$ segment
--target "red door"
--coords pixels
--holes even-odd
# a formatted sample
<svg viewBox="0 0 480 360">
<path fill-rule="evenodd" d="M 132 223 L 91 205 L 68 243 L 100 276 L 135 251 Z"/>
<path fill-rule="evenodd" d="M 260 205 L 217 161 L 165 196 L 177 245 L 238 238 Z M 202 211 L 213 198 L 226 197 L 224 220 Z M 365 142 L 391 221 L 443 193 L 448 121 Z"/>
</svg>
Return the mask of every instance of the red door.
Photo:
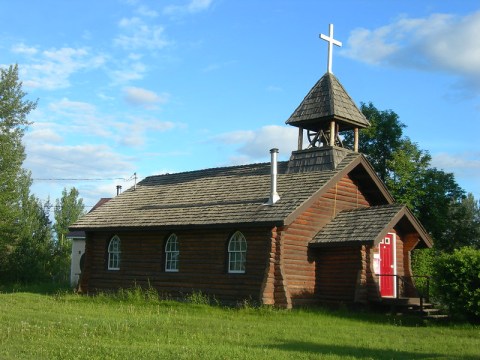
<svg viewBox="0 0 480 360">
<path fill-rule="evenodd" d="M 395 297 L 395 286 L 396 282 L 395 273 L 394 251 L 395 245 L 395 241 L 394 234 L 389 233 L 381 242 L 380 245 L 380 292 L 382 297 Z"/>
</svg>

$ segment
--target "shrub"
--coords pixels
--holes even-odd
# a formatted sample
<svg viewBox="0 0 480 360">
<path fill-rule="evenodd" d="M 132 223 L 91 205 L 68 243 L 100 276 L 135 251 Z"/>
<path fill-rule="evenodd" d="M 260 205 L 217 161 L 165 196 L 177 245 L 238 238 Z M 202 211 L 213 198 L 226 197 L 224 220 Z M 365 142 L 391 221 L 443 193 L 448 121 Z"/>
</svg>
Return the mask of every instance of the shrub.
<svg viewBox="0 0 480 360">
<path fill-rule="evenodd" d="M 434 261 L 433 272 L 433 278 L 437 297 L 444 305 L 448 307 L 452 314 L 465 316 L 469 321 L 480 322 L 480 250 L 468 247 L 463 247 L 450 254 L 446 253 L 442 254 Z"/>
<path fill-rule="evenodd" d="M 418 249 L 413 251 L 412 256 L 412 268 L 413 272 L 416 277 L 414 279 L 416 288 L 425 296 L 429 297 L 432 295 L 429 288 L 427 284 L 428 281 L 426 277 L 422 276 L 431 276 L 433 269 L 433 264 L 436 258 L 434 249 L 429 248 L 425 249 Z"/>
</svg>

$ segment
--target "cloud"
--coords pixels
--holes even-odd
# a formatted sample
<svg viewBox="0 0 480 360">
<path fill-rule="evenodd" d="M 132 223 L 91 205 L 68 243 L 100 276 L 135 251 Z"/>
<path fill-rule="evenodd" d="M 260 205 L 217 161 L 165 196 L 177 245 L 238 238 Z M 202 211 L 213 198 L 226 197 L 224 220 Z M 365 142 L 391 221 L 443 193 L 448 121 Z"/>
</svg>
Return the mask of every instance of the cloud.
<svg viewBox="0 0 480 360">
<path fill-rule="evenodd" d="M 147 141 L 147 135 L 153 132 L 158 132 L 162 133 L 173 129 L 178 126 L 174 122 L 163 121 L 151 118 L 130 117 L 128 122 L 118 122 L 112 125 L 118 130 L 117 132 L 119 136 L 117 140 L 120 145 L 131 147 L 139 147 L 144 145 Z"/>
<path fill-rule="evenodd" d="M 134 80 L 138 80 L 143 79 L 144 75 L 147 71 L 147 67 L 142 62 L 136 61 L 131 62 L 127 61 L 121 63 L 118 69 L 110 71 L 109 75 L 114 85 L 127 83 Z"/>
<path fill-rule="evenodd" d="M 12 46 L 11 50 L 13 53 L 22 54 L 30 56 L 34 55 L 38 53 L 38 49 L 34 47 L 30 47 L 22 43 L 20 43 Z"/>
<path fill-rule="evenodd" d="M 60 137 L 66 137 L 73 134 L 78 138 L 84 137 L 90 139 L 97 137 L 97 142 L 130 147 L 140 147 L 145 145 L 152 133 L 169 131 L 175 128 L 180 128 L 184 125 L 166 121 L 164 121 L 149 117 L 142 117 L 130 116 L 127 114 L 103 114 L 93 105 L 88 103 L 69 100 L 68 98 L 64 98 L 59 101 L 48 104 L 48 117 L 36 122 L 33 129 L 41 128 L 44 133 L 56 134 Z M 30 131 L 28 139 L 32 142 L 41 142 L 41 138 L 36 138 L 42 134 L 36 131 Z"/>
<path fill-rule="evenodd" d="M 147 17 L 157 17 L 158 15 L 158 13 L 154 10 L 151 9 L 144 5 L 140 5 L 136 10 L 136 14 L 137 13 L 142 16 Z"/>
<path fill-rule="evenodd" d="M 454 173 L 456 179 L 460 186 L 465 189 L 467 193 L 472 191 L 477 199 L 480 197 L 480 188 L 478 185 L 478 180 L 480 177 L 480 152 L 466 152 L 462 153 L 451 154 L 445 153 L 439 153 L 432 156 L 432 165 L 444 171 Z"/>
<path fill-rule="evenodd" d="M 121 19 L 118 25 L 124 33 L 117 36 L 114 40 L 115 45 L 127 50 L 134 50 L 141 49 L 156 50 L 161 49 L 170 44 L 164 33 L 164 27 L 157 25 L 148 25 L 143 20 L 138 17 L 131 18 L 125 18 Z"/>
<path fill-rule="evenodd" d="M 213 139 L 223 144 L 240 144 L 236 154 L 231 157 L 230 161 L 235 164 L 245 163 L 255 161 L 264 161 L 270 156 L 268 151 L 272 148 L 279 148 L 281 157 L 288 157 L 291 151 L 296 149 L 297 142 L 298 130 L 292 127 L 269 125 L 261 128 L 255 131 L 237 131 L 218 135 Z"/>
<path fill-rule="evenodd" d="M 131 181 L 127 182 L 116 178 L 128 178 L 135 170 L 135 164 L 134 159 L 127 157 L 116 152 L 107 145 L 99 145 L 89 144 L 72 146 L 44 143 L 29 142 L 26 146 L 28 153 L 24 166 L 32 172 L 33 183 L 32 191 L 45 201 L 49 196 L 52 201 L 61 196 L 61 190 L 65 187 L 76 187 L 85 204 L 92 206 L 102 197 L 115 195 L 115 185 L 120 184 L 125 191 L 131 185 Z M 60 179 L 104 179 L 101 181 L 67 180 Z"/>
<path fill-rule="evenodd" d="M 41 143 L 29 142 L 27 145 L 27 158 L 25 162 L 25 166 L 32 171 L 34 178 L 85 178 L 118 176 L 119 173 L 123 173 L 128 169 L 133 170 L 131 160 L 115 152 L 107 145 L 88 144 L 80 145 L 61 145 L 50 143 Z"/>
<path fill-rule="evenodd" d="M 374 65 L 386 65 L 402 68 L 412 68 L 423 71 L 436 71 L 449 73 L 460 77 L 463 86 L 475 87 L 480 93 L 480 36 L 480 11 L 463 17 L 446 14 L 433 14 L 425 18 L 413 18 L 403 17 L 388 25 L 373 29 L 358 28 L 352 31 L 345 47 L 340 53 L 348 57 Z"/>
<path fill-rule="evenodd" d="M 470 174 L 476 173 L 480 176 L 480 152 L 476 153 L 463 153 L 457 154 L 439 153 L 432 156 L 432 165 L 438 168 L 457 173 L 467 174 L 472 173 Z"/>
<path fill-rule="evenodd" d="M 155 108 L 155 105 L 162 104 L 166 103 L 169 98 L 169 94 L 163 93 L 159 95 L 152 91 L 137 87 L 126 87 L 123 89 L 124 97 L 125 101 L 130 104 L 137 106 L 141 106 L 147 108 Z"/>
<path fill-rule="evenodd" d="M 170 15 L 187 14 L 192 14 L 207 10 L 213 2 L 213 0 L 192 0 L 184 5 L 170 5 L 164 8 L 164 14 Z"/>
<path fill-rule="evenodd" d="M 76 48 L 66 47 L 57 49 L 55 48 L 41 51 L 37 48 L 29 47 L 22 43 L 13 46 L 12 51 L 27 57 L 29 63 L 22 65 L 20 70 L 24 86 L 32 88 L 39 88 L 47 90 L 52 90 L 66 88 L 70 86 L 70 77 L 75 74 L 81 71 L 91 71 L 100 67 L 107 61 L 103 55 L 99 55 L 91 54 L 88 48 Z"/>
<path fill-rule="evenodd" d="M 82 116 L 94 114 L 96 110 L 95 106 L 89 103 L 82 102 L 76 101 L 72 101 L 65 97 L 60 100 L 56 102 L 49 104 L 49 109 L 58 114 L 70 116 L 74 115 L 78 115 Z"/>
</svg>

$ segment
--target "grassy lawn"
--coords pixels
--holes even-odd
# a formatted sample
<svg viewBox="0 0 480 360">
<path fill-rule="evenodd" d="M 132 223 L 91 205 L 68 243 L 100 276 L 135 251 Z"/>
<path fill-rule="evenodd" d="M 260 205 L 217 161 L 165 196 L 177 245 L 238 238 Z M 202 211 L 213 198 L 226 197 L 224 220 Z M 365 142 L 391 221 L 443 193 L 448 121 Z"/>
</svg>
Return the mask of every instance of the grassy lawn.
<svg viewBox="0 0 480 360">
<path fill-rule="evenodd" d="M 66 293 L 54 295 L 46 295 L 23 292 L 0 293 L 0 359 L 237 359 L 460 359 L 480 359 L 480 328 L 469 325 L 422 325 L 418 321 L 406 318 L 395 318 L 384 315 L 321 310 L 296 310 L 290 311 L 248 307 L 237 309 L 191 303 L 150 300 L 120 300 L 101 296 L 93 298 Z"/>
</svg>

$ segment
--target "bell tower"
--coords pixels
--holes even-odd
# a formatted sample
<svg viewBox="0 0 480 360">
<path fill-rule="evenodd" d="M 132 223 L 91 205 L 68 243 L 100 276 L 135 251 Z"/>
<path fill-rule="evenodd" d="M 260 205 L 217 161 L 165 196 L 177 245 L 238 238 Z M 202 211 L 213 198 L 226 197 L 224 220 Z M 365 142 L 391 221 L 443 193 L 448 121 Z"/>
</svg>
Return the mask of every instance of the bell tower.
<svg viewBox="0 0 480 360">
<path fill-rule="evenodd" d="M 333 45 L 342 46 L 341 42 L 333 38 L 333 24 L 329 25 L 329 35 L 320 34 L 320 38 L 328 42 L 328 52 L 327 71 L 313 87 L 290 117 L 285 123 L 299 128 L 298 147 L 299 152 L 303 147 L 303 136 L 306 129 L 309 143 L 308 148 L 338 147 L 344 148 L 340 135 L 341 132 L 348 131 L 354 131 L 354 147 L 353 151 L 358 152 L 359 129 L 367 127 L 370 125 L 368 121 L 355 104 L 344 88 L 332 72 L 332 59 Z"/>
</svg>

